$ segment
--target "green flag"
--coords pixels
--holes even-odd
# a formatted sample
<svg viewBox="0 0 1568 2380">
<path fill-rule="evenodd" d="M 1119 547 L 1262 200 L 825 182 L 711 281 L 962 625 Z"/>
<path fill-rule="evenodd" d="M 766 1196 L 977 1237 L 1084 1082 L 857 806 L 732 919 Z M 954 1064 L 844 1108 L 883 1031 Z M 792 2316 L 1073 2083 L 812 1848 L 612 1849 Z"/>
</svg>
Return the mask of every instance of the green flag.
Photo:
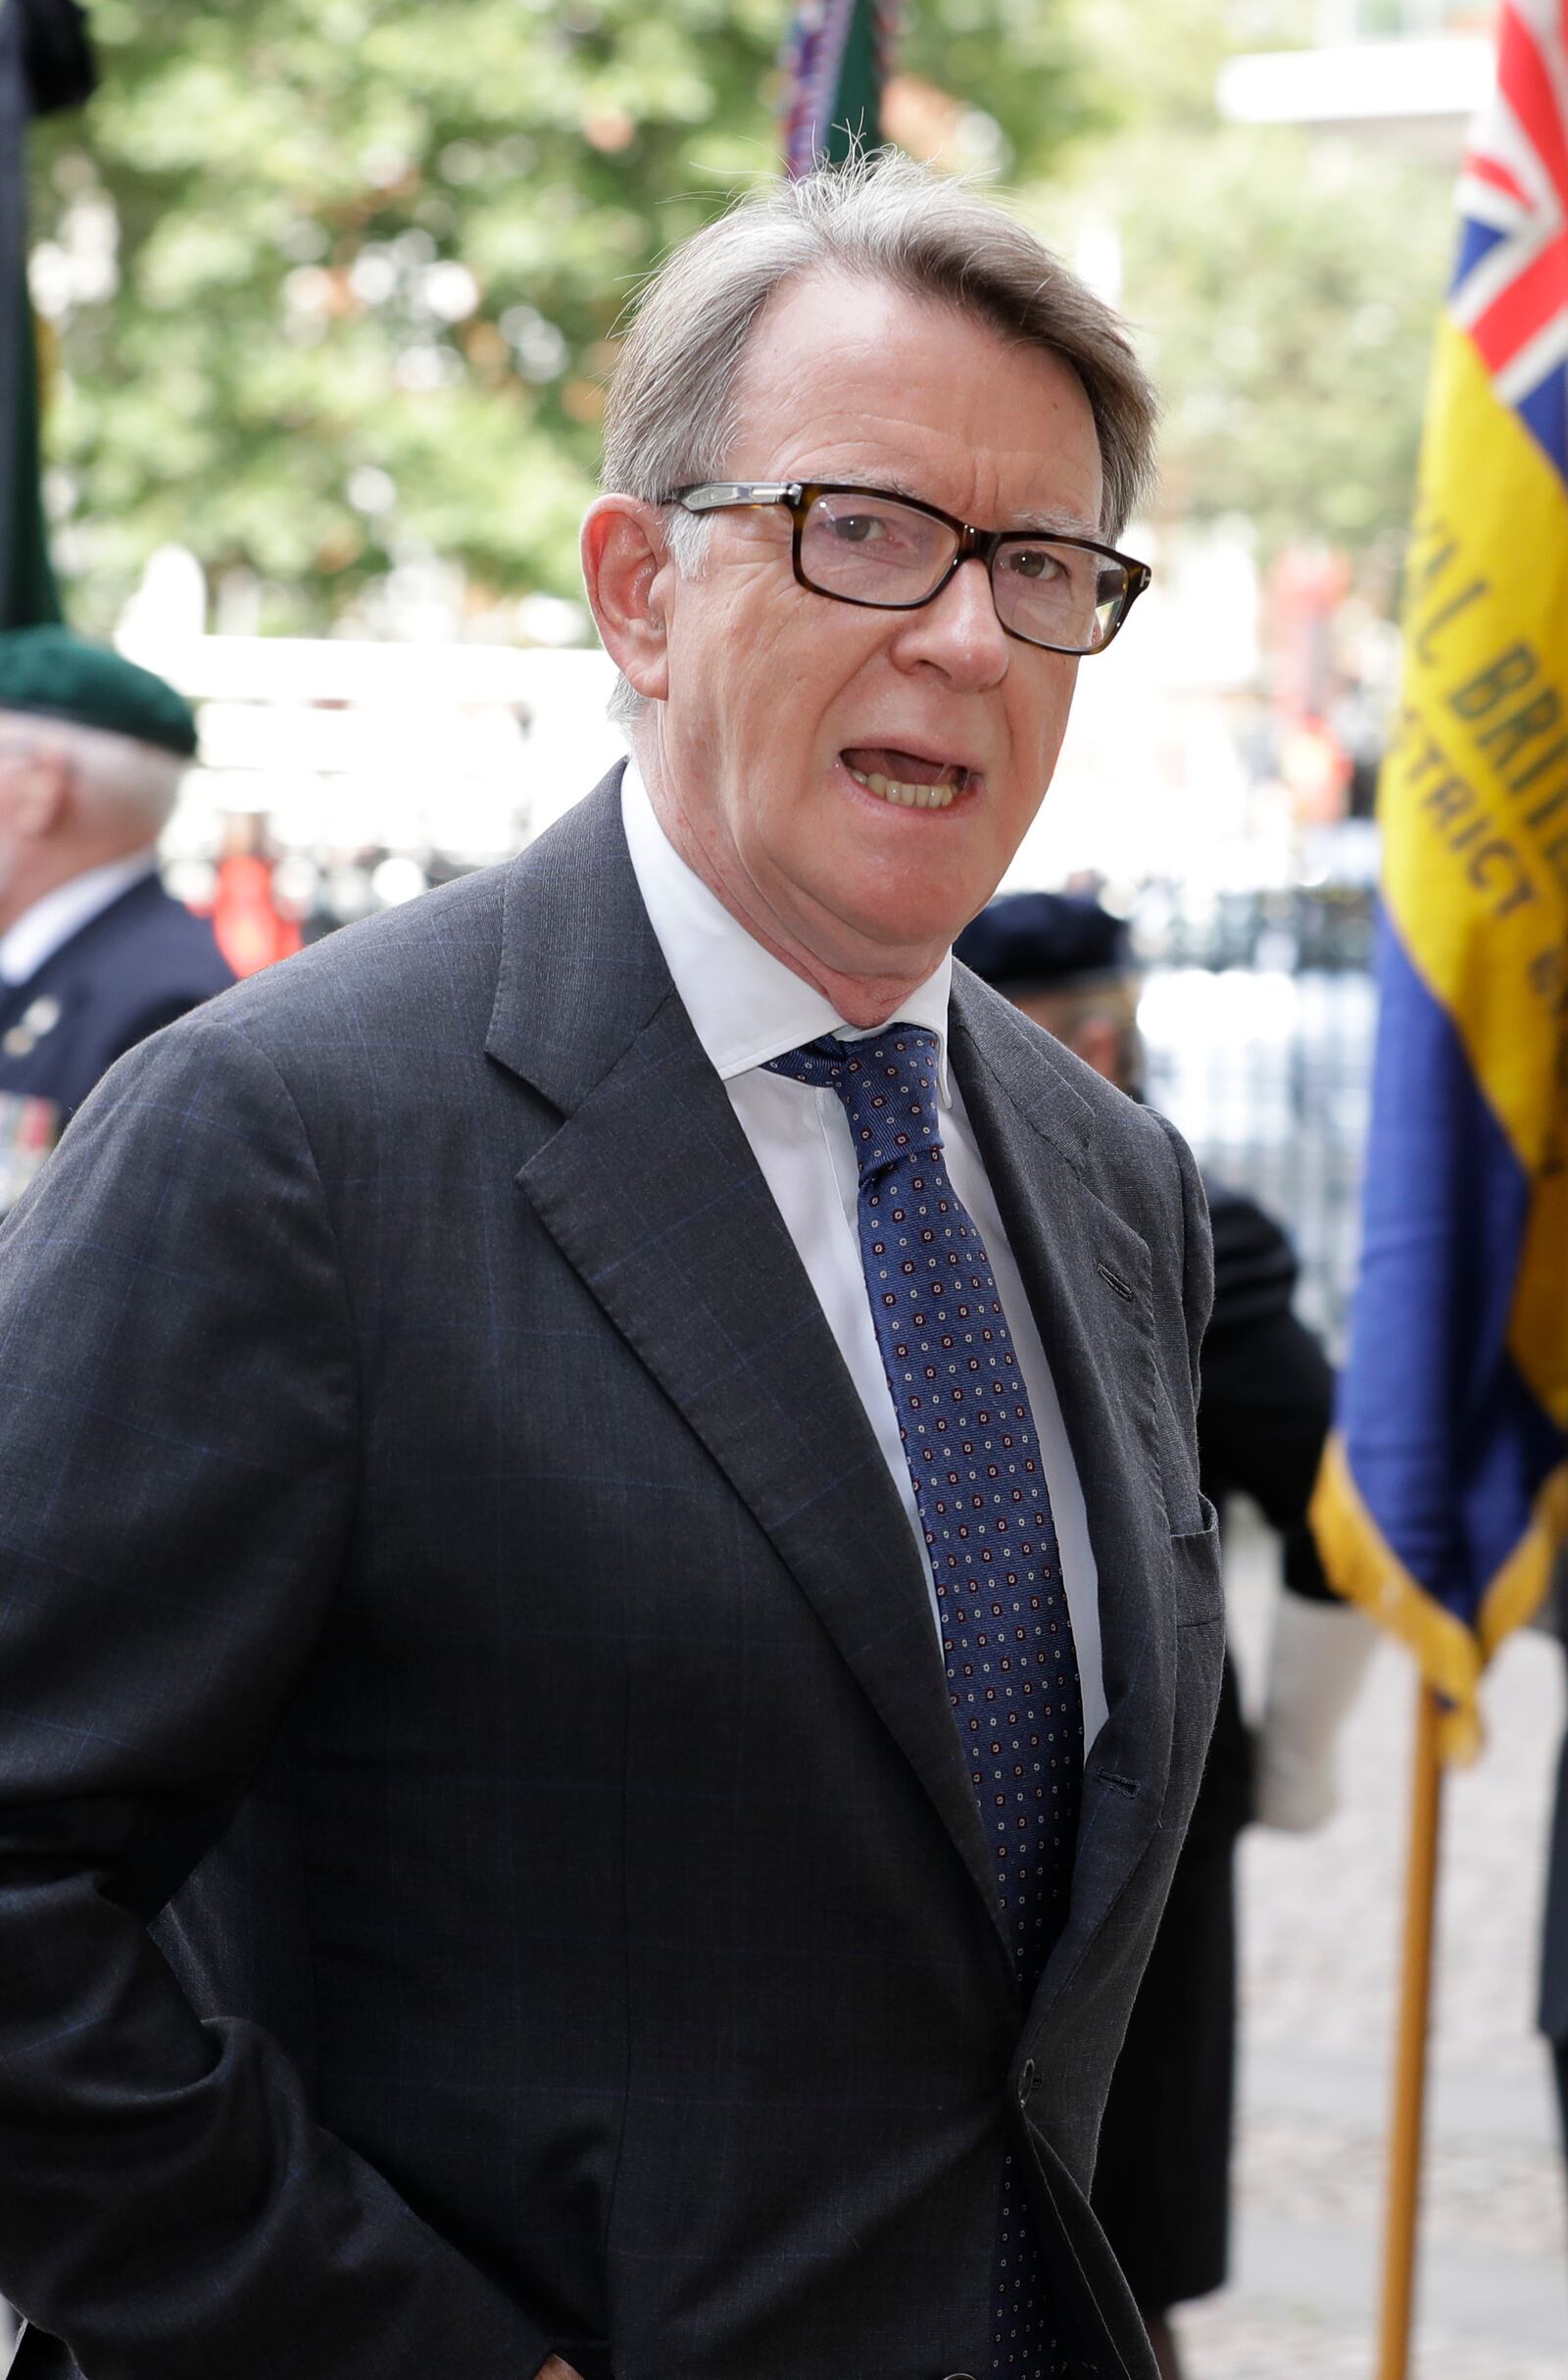
<svg viewBox="0 0 1568 2380">
<path fill-rule="evenodd" d="M 791 175 L 807 174 L 816 164 L 841 164 L 854 148 L 873 149 L 881 140 L 881 102 L 901 10 L 897 0 L 803 0 L 795 13 L 787 54 L 788 74 L 785 134 L 786 163 Z"/>
</svg>

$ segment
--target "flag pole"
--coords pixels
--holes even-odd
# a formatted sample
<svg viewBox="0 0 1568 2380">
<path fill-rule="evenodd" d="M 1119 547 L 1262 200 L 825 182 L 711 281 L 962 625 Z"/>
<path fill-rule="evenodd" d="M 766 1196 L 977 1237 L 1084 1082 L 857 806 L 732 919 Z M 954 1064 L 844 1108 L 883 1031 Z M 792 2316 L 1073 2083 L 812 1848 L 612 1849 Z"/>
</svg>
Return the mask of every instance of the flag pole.
<svg viewBox="0 0 1568 2380">
<path fill-rule="evenodd" d="M 882 100 L 902 21 L 902 0 L 797 0 L 785 49 L 784 149 L 786 169 L 792 177 L 808 174 L 820 165 L 842 165 L 852 156 L 880 146 Z"/>
<path fill-rule="evenodd" d="M 1412 2321 L 1431 2004 L 1443 1770 L 1440 1736 L 1444 1705 L 1430 1685 L 1419 1681 L 1412 1762 L 1402 1969 L 1392 2113 L 1378 2380 L 1407 2380 Z"/>
<path fill-rule="evenodd" d="M 59 621 L 62 610 L 50 560 L 40 488 L 37 365 L 33 321 L 28 292 L 24 156 L 26 127 L 31 118 L 83 102 L 93 88 L 94 71 L 81 9 L 74 0 L 32 0 L 25 12 L 17 0 L 0 0 L 0 630 Z"/>
</svg>

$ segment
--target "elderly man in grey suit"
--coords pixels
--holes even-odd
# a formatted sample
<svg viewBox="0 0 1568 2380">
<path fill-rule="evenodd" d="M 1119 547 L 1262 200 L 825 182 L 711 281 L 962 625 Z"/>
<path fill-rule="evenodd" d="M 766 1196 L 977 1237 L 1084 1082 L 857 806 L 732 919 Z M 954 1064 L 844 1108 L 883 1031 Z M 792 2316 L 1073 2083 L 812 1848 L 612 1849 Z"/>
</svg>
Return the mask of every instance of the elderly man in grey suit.
<svg viewBox="0 0 1568 2380">
<path fill-rule="evenodd" d="M 1080 661 L 1107 644 L 1147 575 L 1115 543 L 1150 458 L 1151 396 L 1117 321 L 1021 227 L 970 195 L 894 161 L 769 191 L 685 245 L 650 287 L 621 357 L 584 565 L 636 756 L 524 854 L 256 977 L 125 1059 L 84 1108 L 0 1240 L 0 2286 L 29 2317 L 18 2370 L 122 2380 L 1148 2380 L 1148 2344 L 1087 2202 L 1102 2101 L 1202 1763 L 1222 1656 L 1216 1540 L 1197 1480 L 1193 1394 L 1211 1275 L 1200 1189 L 1181 1142 L 950 962 L 951 938 L 995 887 L 1051 779 Z"/>
</svg>

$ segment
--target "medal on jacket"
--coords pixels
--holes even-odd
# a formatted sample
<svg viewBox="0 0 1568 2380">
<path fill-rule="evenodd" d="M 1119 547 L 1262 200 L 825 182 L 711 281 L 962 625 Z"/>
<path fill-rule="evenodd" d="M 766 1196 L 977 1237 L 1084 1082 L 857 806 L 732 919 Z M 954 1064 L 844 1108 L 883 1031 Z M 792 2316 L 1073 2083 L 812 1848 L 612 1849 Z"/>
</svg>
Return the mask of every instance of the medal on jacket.
<svg viewBox="0 0 1568 2380">
<path fill-rule="evenodd" d="M 30 1003 L 19 1021 L 0 1036 L 0 1048 L 7 1057 L 21 1058 L 30 1055 L 37 1045 L 59 1022 L 63 1012 L 60 1001 L 48 995 L 41 995 Z"/>
<path fill-rule="evenodd" d="M 62 1123 L 62 1113 L 54 1102 L 37 1097 L 0 1091 L 0 1217 L 14 1207 L 57 1141 Z"/>
</svg>

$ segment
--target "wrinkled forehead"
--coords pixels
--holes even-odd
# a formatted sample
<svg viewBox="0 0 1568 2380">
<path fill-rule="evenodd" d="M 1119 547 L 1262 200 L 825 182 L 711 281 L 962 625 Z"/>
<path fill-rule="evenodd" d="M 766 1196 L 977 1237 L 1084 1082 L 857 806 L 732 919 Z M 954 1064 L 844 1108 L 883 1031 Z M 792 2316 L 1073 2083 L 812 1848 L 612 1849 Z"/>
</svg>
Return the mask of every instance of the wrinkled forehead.
<svg viewBox="0 0 1568 2380">
<path fill-rule="evenodd" d="M 914 292 L 888 281 L 834 272 L 801 275 L 776 290 L 753 327 L 732 387 L 725 473 L 846 480 L 914 496 L 986 525 L 1019 525 L 1095 536 L 1102 517 L 1102 471 L 1093 410 L 1079 375 L 1062 356 L 945 298 Z"/>
</svg>

